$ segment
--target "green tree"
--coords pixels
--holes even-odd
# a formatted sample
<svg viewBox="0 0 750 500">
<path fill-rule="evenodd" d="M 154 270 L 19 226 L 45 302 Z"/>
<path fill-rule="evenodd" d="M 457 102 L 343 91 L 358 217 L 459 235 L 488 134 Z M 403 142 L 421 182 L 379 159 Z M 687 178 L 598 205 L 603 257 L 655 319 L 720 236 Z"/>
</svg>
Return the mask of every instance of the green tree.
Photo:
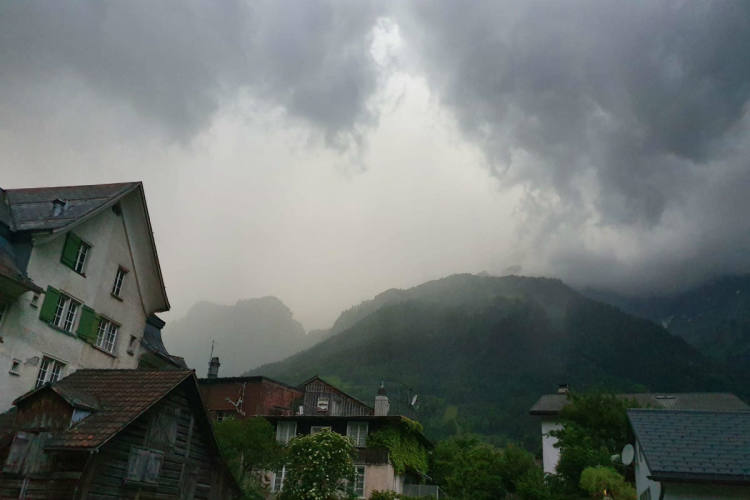
<svg viewBox="0 0 750 500">
<path fill-rule="evenodd" d="M 246 419 L 234 419 L 215 424 L 214 430 L 221 452 L 239 483 L 250 498 L 263 498 L 263 489 L 258 475 L 252 473 L 276 469 L 282 457 L 282 448 L 277 444 L 271 424 L 262 417 L 255 417 Z"/>
<path fill-rule="evenodd" d="M 611 455 L 620 453 L 624 445 L 633 440 L 627 418 L 626 409 L 639 406 L 636 401 L 621 399 L 612 394 L 597 392 L 582 394 L 570 394 L 571 402 L 560 413 L 561 420 L 564 425 L 561 430 L 551 431 L 552 435 L 559 439 L 556 446 L 560 448 L 560 459 L 557 466 L 557 473 L 562 479 L 567 492 L 581 492 L 580 481 L 582 471 L 588 467 L 604 466 L 612 467 Z"/>
<path fill-rule="evenodd" d="M 600 466 L 585 468 L 581 474 L 580 487 L 594 498 L 603 498 L 607 495 L 615 500 L 635 500 L 636 496 L 636 492 L 632 485 L 626 482 L 623 476 L 610 467 Z"/>
<path fill-rule="evenodd" d="M 532 455 L 524 450 L 514 445 L 509 445 L 503 449 L 499 449 L 470 435 L 460 435 L 438 443 L 433 453 L 432 478 L 455 500 L 495 500 L 505 498 L 516 498 L 532 500 L 544 500 L 550 497 L 542 471 L 537 465 Z"/>
<path fill-rule="evenodd" d="M 348 498 L 350 495 L 343 491 L 344 481 L 353 481 L 355 474 L 353 462 L 354 447 L 350 439 L 326 429 L 314 434 L 293 438 L 289 443 L 287 456 L 285 460 L 287 471 L 281 498 L 285 500 L 328 500 L 342 498 Z"/>
</svg>

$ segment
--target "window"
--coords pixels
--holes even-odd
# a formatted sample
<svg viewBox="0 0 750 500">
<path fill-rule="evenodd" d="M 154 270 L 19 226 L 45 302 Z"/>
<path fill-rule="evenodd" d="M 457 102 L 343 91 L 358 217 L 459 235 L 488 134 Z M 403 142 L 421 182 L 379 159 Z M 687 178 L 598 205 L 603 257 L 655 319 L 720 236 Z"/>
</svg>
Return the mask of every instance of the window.
<svg viewBox="0 0 750 500">
<path fill-rule="evenodd" d="M 30 304 L 31 307 L 36 308 L 38 307 L 39 298 L 40 298 L 39 294 L 35 294 L 37 293 L 33 294 Z"/>
<path fill-rule="evenodd" d="M 153 415 L 148 432 L 147 441 L 149 447 L 164 450 L 170 450 L 174 445 L 176 441 L 177 431 L 177 419 L 176 410 L 163 410 Z"/>
<path fill-rule="evenodd" d="M 347 437 L 351 439 L 355 447 L 366 447 L 366 443 L 368 432 L 368 422 L 351 422 L 351 421 L 347 423 Z"/>
<path fill-rule="evenodd" d="M 130 451 L 127 475 L 127 481 L 142 482 L 156 484 L 158 482 L 160 471 L 164 456 L 163 452 L 156 450 L 132 447 Z"/>
<path fill-rule="evenodd" d="M 272 492 L 275 493 L 279 492 L 282 490 L 285 477 L 285 466 L 283 466 L 281 470 L 275 471 L 272 484 Z"/>
<path fill-rule="evenodd" d="M 35 385 L 36 389 L 47 383 L 52 383 L 60 379 L 65 364 L 61 362 L 46 356 L 44 356 L 42 360 L 40 368 Z"/>
<path fill-rule="evenodd" d="M 52 320 L 52 324 L 70 333 L 74 328 L 78 313 L 81 303 L 62 293 L 59 293 L 55 310 Z"/>
<path fill-rule="evenodd" d="M 90 415 L 92 411 L 76 408 L 75 408 L 71 417 L 70 427 L 72 427 L 76 424 Z"/>
<path fill-rule="evenodd" d="M 116 274 L 111 294 L 115 297 L 120 298 L 120 294 L 122 289 L 123 282 L 127 271 L 121 267 L 119 267 Z"/>
<path fill-rule="evenodd" d="M 310 434 L 315 434 L 322 431 L 326 429 L 331 430 L 331 426 L 311 426 L 310 430 Z"/>
<path fill-rule="evenodd" d="M 117 336 L 120 326 L 105 318 L 100 318 L 97 331 L 97 337 L 95 345 L 105 351 L 113 354 L 115 348 Z"/>
<path fill-rule="evenodd" d="M 21 365 L 21 360 L 15 358 L 11 360 L 11 364 L 10 366 L 9 373 L 15 375 L 20 375 Z"/>
<path fill-rule="evenodd" d="M 317 399 L 317 409 L 324 412 L 328 411 L 329 405 L 329 398 L 326 396 L 319 396 Z"/>
<path fill-rule="evenodd" d="M 358 498 L 364 498 L 365 486 L 365 465 L 355 465 L 355 470 L 356 470 L 353 487 L 353 491 L 354 495 Z"/>
<path fill-rule="evenodd" d="M 128 354 L 133 355 L 135 351 L 137 339 L 137 337 L 131 335 L 129 341 L 127 351 Z"/>
<path fill-rule="evenodd" d="M 277 422 L 276 434 L 276 438 L 277 442 L 284 445 L 288 443 L 292 438 L 296 436 L 296 422 L 292 421 L 290 422 L 284 421 Z"/>
<path fill-rule="evenodd" d="M 226 421 L 232 420 L 236 417 L 235 416 L 234 412 L 230 411 L 217 411 L 216 414 L 216 421 L 219 423 Z"/>
<path fill-rule="evenodd" d="M 85 275 L 85 269 L 87 258 L 90 252 L 91 246 L 74 233 L 70 232 L 67 236 L 64 244 L 61 258 L 61 262 L 81 275 Z"/>
</svg>

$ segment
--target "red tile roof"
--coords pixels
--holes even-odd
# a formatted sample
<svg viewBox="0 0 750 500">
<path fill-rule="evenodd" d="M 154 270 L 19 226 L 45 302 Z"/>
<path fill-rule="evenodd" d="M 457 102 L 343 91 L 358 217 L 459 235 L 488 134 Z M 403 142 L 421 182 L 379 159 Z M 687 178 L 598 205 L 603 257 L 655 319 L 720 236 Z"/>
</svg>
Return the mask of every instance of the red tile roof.
<svg viewBox="0 0 750 500">
<path fill-rule="evenodd" d="M 62 448 L 93 449 L 102 445 L 191 376 L 195 382 L 194 372 L 190 370 L 157 371 L 139 370 L 105 370 L 81 369 L 54 384 L 47 389 L 54 390 L 74 406 L 78 406 L 73 402 L 84 394 L 88 397 L 89 403 L 93 398 L 97 403 L 98 409 L 76 425 L 55 436 L 48 444 L 47 448 Z M 38 390 L 20 397 L 16 401 L 16 405 L 42 391 Z"/>
</svg>

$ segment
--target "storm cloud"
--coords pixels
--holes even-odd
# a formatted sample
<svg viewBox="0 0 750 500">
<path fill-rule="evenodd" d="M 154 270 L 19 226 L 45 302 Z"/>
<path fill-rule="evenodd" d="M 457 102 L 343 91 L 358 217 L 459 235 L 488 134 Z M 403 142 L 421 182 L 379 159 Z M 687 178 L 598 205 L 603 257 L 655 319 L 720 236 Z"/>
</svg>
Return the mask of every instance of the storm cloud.
<svg viewBox="0 0 750 500">
<path fill-rule="evenodd" d="M 310 327 L 328 327 L 338 312 L 387 288 L 410 286 L 454 272 L 521 270 L 530 274 L 558 276 L 572 283 L 640 293 L 679 289 L 720 274 L 750 271 L 750 62 L 750 6 L 743 2 L 484 1 L 384 2 L 227 0 L 166 2 L 5 2 L 0 5 L 0 149 L 3 187 L 144 179 L 172 303 L 181 314 L 200 299 L 232 304 L 239 299 L 276 294 Z M 210 245 L 184 245 L 184 238 L 198 227 Z"/>
</svg>

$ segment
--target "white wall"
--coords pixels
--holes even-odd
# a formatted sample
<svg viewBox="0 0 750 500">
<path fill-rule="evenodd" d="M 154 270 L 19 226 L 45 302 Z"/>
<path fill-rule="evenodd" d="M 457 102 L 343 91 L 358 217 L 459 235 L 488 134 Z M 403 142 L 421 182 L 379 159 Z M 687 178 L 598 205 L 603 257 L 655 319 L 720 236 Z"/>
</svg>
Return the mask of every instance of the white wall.
<svg viewBox="0 0 750 500">
<path fill-rule="evenodd" d="M 72 230 L 92 247 L 87 258 L 84 278 L 59 261 L 65 240 L 64 234 L 50 241 L 34 245 L 26 273 L 38 285 L 44 289 L 49 285 L 69 295 L 121 325 L 113 355 L 101 351 L 73 336 L 69 336 L 50 327 L 39 319 L 39 312 L 44 299 L 44 293 L 39 298 L 37 308 L 31 305 L 33 293 L 27 292 L 8 308 L 7 315 L 0 327 L 0 335 L 4 341 L 0 345 L 0 412 L 5 411 L 16 397 L 34 388 L 42 356 L 47 355 L 58 359 L 67 365 L 62 375 L 71 373 L 79 368 L 133 368 L 137 366 L 140 344 L 147 316 L 136 280 L 135 266 L 132 251 L 151 251 L 149 245 L 141 244 L 133 245 L 126 237 L 124 216 L 118 216 L 110 208 Z M 110 295 L 118 265 L 130 270 L 125 278 L 119 300 Z M 21 376 L 9 374 L 11 362 L 14 358 L 22 361 Z M 131 355 L 126 352 L 131 335 L 137 338 L 135 352 Z M 129 194 L 128 198 L 136 196 L 138 192 Z M 147 282 L 154 283 L 150 276 Z"/>
<path fill-rule="evenodd" d="M 366 465 L 365 470 L 365 498 L 370 498 L 373 491 L 378 490 L 394 491 L 400 494 L 403 490 L 403 478 L 395 474 L 394 467 L 390 464 L 370 465 Z"/>
<path fill-rule="evenodd" d="M 560 450 L 554 446 L 557 442 L 557 438 L 549 435 L 549 431 L 562 429 L 562 424 L 553 420 L 543 419 L 541 423 L 543 463 L 543 470 L 545 474 L 556 474 L 556 468 L 560 458 Z"/>
<path fill-rule="evenodd" d="M 635 447 L 635 458 L 634 460 L 635 466 L 636 491 L 638 499 L 646 490 L 650 489 L 651 497 L 654 500 L 658 499 L 661 491 L 660 483 L 649 479 L 650 471 L 641 450 L 639 442 L 636 440 Z"/>
</svg>

